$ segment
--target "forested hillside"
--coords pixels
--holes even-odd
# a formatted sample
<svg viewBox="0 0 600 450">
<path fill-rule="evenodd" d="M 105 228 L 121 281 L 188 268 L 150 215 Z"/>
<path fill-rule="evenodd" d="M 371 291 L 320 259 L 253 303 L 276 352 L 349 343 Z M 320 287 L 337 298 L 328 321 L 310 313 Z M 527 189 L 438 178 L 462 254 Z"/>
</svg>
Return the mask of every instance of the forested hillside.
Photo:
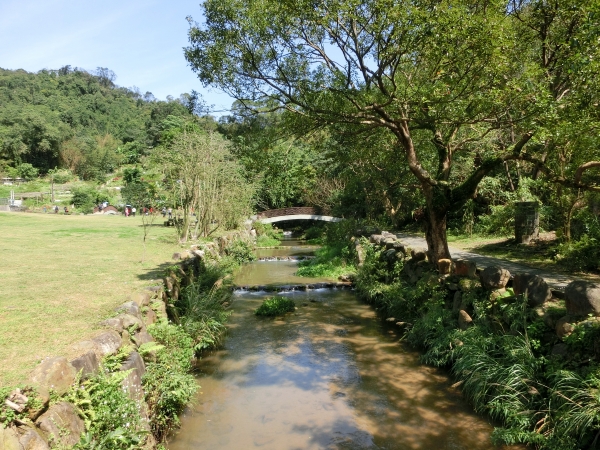
<svg viewBox="0 0 600 450">
<path fill-rule="evenodd" d="M 157 143 L 161 132 L 160 124 L 169 115 L 182 117 L 189 116 L 195 106 L 193 96 L 184 94 L 178 100 L 156 101 L 150 91 L 143 95 L 135 88 L 131 89 L 117 86 L 114 82 L 116 77 L 112 71 L 99 67 L 93 74 L 80 69 L 66 66 L 57 70 L 42 70 L 36 73 L 0 69 L 0 169 L 17 168 L 23 164 L 30 164 L 42 174 L 55 167 L 67 168 L 84 179 L 99 179 L 122 163 L 135 163 Z"/>
</svg>

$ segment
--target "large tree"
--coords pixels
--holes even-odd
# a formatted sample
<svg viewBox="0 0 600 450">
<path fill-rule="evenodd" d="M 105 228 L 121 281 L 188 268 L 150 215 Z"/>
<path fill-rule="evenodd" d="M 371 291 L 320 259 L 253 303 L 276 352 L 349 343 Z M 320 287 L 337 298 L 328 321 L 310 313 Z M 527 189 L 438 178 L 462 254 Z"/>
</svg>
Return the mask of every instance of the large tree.
<svg viewBox="0 0 600 450">
<path fill-rule="evenodd" d="M 186 57 L 204 84 L 217 86 L 243 102 L 264 97 L 296 116 L 297 128 L 324 126 L 351 133 L 367 132 L 380 127 L 394 144 L 389 146 L 395 157 L 403 158 L 424 196 L 426 204 L 426 236 L 432 261 L 449 257 L 446 235 L 447 215 L 473 197 L 481 180 L 509 159 L 528 159 L 545 171 L 544 161 L 525 150 L 538 129 L 540 120 L 565 97 L 552 96 L 551 71 L 532 55 L 531 49 L 552 38 L 564 46 L 564 36 L 519 33 L 515 22 L 535 19 L 536 1 L 509 5 L 503 1 L 335 0 L 321 1 L 291 0 L 204 0 L 204 24 L 191 23 Z M 581 186 L 581 177 L 571 180 L 554 180 Z M 454 169 L 458 160 L 461 171 Z"/>
</svg>

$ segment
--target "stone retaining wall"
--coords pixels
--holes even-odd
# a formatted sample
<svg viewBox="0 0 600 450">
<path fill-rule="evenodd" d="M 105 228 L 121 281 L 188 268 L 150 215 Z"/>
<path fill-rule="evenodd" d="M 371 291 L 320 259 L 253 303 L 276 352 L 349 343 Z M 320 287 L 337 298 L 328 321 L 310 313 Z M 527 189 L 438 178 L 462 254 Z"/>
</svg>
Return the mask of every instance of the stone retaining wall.
<svg viewBox="0 0 600 450">
<path fill-rule="evenodd" d="M 421 248 L 409 249 L 396 235 L 384 231 L 379 234 L 374 234 L 369 237 L 369 242 L 383 250 L 382 256 L 391 266 L 400 259 L 404 261 L 403 274 L 413 284 L 433 270 L 437 272 L 437 281 L 447 289 L 455 292 L 453 309 L 458 315 L 458 326 L 463 329 L 471 325 L 472 319 L 469 313 L 461 302 L 462 292 L 478 285 L 490 292 L 490 299 L 506 296 L 508 288 L 512 288 L 515 295 L 526 294 L 528 306 L 534 309 L 555 332 L 560 341 L 571 334 L 577 326 L 600 322 L 600 284 L 578 280 L 570 283 L 563 293 L 553 291 L 542 277 L 527 273 L 510 273 L 507 269 L 500 266 L 491 266 L 479 269 L 473 261 L 461 259 L 454 260 L 446 259 L 439 260 L 435 268 L 427 259 L 426 250 Z M 545 311 L 549 305 L 556 305 L 564 297 L 566 315 L 557 320 Z M 354 242 L 359 266 L 364 262 L 364 249 L 357 238 Z M 552 350 L 553 355 L 564 350 L 565 345 L 559 342 Z"/>
</svg>

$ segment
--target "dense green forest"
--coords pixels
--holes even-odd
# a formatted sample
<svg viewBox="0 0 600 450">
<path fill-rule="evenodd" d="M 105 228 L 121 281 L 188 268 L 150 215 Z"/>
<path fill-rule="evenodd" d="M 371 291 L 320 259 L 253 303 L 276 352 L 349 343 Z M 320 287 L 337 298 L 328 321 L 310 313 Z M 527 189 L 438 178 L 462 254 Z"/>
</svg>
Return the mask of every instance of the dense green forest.
<svg viewBox="0 0 600 450">
<path fill-rule="evenodd" d="M 92 74 L 80 69 L 66 66 L 57 70 L 42 70 L 36 73 L 0 69 L 0 170 L 15 169 L 25 164 L 22 171 L 30 164 L 42 174 L 57 167 L 69 169 L 83 179 L 104 179 L 105 175 L 124 163 L 136 163 L 158 143 L 162 131 L 161 124 L 168 116 L 181 117 L 190 117 L 195 106 L 193 95 L 187 94 L 176 100 L 166 101 L 156 101 L 150 91 L 143 95 L 138 90 L 119 87 L 114 83 L 116 76 L 112 71 L 100 67 Z"/>
</svg>

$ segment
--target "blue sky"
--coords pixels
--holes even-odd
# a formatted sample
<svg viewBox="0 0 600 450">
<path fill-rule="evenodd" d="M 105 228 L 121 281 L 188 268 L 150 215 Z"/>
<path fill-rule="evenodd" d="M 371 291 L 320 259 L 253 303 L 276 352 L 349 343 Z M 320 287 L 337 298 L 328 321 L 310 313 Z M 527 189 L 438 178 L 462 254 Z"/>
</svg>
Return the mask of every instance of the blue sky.
<svg viewBox="0 0 600 450">
<path fill-rule="evenodd" d="M 199 1 L 166 0 L 106 0 L 100 1 L 80 0 L 0 0 L 0 67 L 7 69 L 24 69 L 33 73 L 43 68 L 57 69 L 65 65 L 80 67 L 90 71 L 98 67 L 107 67 L 117 74 L 116 84 L 127 87 L 137 86 L 143 93 L 150 91 L 159 99 L 164 100 L 168 94 L 177 98 L 180 94 L 194 89 L 202 94 L 208 104 L 215 104 L 215 110 L 229 109 L 233 100 L 217 90 L 204 89 L 185 61 L 182 48 L 187 45 L 188 15 L 200 22 L 201 16 Z"/>
</svg>

